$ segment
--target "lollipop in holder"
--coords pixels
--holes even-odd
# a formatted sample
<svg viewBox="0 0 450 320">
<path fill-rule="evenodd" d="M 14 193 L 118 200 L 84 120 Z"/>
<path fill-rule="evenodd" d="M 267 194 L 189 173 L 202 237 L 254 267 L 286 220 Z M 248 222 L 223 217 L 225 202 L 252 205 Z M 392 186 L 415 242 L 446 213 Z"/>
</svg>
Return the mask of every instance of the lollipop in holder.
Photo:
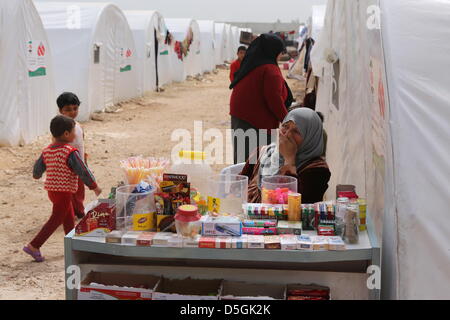
<svg viewBox="0 0 450 320">
<path fill-rule="evenodd" d="M 132 157 L 121 161 L 121 168 L 124 170 L 128 184 L 133 185 L 139 184 L 140 182 L 145 180 L 155 188 L 159 188 L 159 184 L 163 178 L 163 174 L 169 166 L 170 164 L 169 160 L 164 158 L 144 158 L 141 156 L 136 157 Z"/>
</svg>

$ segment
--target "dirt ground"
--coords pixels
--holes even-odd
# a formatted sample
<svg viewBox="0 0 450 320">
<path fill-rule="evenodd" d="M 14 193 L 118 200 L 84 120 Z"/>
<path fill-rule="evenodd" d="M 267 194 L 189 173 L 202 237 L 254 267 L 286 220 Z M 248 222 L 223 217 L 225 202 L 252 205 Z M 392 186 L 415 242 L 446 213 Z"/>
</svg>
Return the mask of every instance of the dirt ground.
<svg viewBox="0 0 450 320">
<path fill-rule="evenodd" d="M 193 132 L 194 120 L 202 120 L 204 129 L 217 128 L 224 130 L 229 128 L 229 99 L 231 91 L 227 88 L 229 83 L 227 70 L 221 69 L 218 74 L 205 75 L 203 81 L 193 80 L 167 86 L 164 92 L 149 94 L 143 98 L 122 105 L 119 112 L 101 114 L 102 121 L 90 121 L 83 124 L 86 138 L 86 151 L 89 155 L 89 165 L 103 190 L 102 196 L 107 196 L 111 187 L 124 178 L 119 166 L 119 161 L 128 157 L 138 155 L 170 158 L 171 149 L 177 144 L 171 141 L 171 134 L 174 129 L 183 128 Z M 33 181 L 31 174 L 34 162 L 39 156 L 42 148 L 50 142 L 49 134 L 30 145 L 22 147 L 0 148 L 0 257 L 0 299 L 64 299 L 64 263 L 63 234 L 62 226 L 41 249 L 47 260 L 43 263 L 34 263 L 30 257 L 22 252 L 22 247 L 34 237 L 49 217 L 51 205 L 43 188 L 43 181 Z M 297 81 L 287 80 L 294 90 L 299 92 L 303 85 Z M 86 203 L 95 199 L 95 195 L 87 190 Z M 219 165 L 213 168 L 217 171 L 223 167 Z"/>
</svg>

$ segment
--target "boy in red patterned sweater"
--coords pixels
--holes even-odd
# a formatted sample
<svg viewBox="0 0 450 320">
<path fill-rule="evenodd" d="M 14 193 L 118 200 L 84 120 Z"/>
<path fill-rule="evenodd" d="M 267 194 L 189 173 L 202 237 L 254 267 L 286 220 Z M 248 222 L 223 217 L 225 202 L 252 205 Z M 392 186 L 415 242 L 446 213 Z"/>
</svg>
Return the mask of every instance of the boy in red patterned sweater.
<svg viewBox="0 0 450 320">
<path fill-rule="evenodd" d="M 40 179 L 45 171 L 47 171 L 47 175 L 44 187 L 48 192 L 48 196 L 53 205 L 52 215 L 35 238 L 29 244 L 23 248 L 24 252 L 32 256 L 36 262 L 43 262 L 44 258 L 40 252 L 40 248 L 62 223 L 66 235 L 75 227 L 74 216 L 74 210 L 72 200 L 73 194 L 77 192 L 78 188 L 78 176 L 84 182 L 89 189 L 94 191 L 97 196 L 101 195 L 101 190 L 97 185 L 94 177 L 83 161 L 77 149 L 69 145 L 75 140 L 75 120 L 61 115 L 56 117 L 51 121 L 50 130 L 56 141 L 44 149 L 41 156 L 35 164 L 33 171 L 33 178 Z"/>
</svg>

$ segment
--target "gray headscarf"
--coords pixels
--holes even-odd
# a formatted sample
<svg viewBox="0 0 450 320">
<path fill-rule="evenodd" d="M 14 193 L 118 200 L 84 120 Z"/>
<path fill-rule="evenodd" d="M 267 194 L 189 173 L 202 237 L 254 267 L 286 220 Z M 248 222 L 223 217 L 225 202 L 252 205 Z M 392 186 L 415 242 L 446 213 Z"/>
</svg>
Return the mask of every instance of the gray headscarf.
<svg viewBox="0 0 450 320">
<path fill-rule="evenodd" d="M 291 111 L 286 117 L 283 122 L 284 124 L 290 121 L 294 122 L 299 130 L 303 138 L 303 143 L 299 148 L 296 155 L 296 165 L 298 169 L 310 161 L 314 159 L 322 156 L 324 150 L 323 129 L 322 121 L 316 112 L 308 108 L 299 108 Z M 278 174 L 280 169 L 284 164 L 284 158 L 280 155 L 278 145 L 274 143 L 268 147 L 266 151 L 261 158 L 260 181 L 262 181 L 262 177 L 267 176 L 272 176 Z"/>
</svg>

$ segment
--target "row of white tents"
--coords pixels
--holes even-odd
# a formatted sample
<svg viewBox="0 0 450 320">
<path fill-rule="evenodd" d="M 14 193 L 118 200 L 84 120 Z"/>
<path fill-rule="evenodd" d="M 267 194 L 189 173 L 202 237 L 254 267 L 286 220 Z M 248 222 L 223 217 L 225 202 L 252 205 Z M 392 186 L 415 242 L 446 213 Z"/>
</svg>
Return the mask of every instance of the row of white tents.
<svg viewBox="0 0 450 320">
<path fill-rule="evenodd" d="M 91 114 L 123 101 L 141 96 L 171 82 L 182 82 L 188 77 L 213 71 L 217 66 L 234 59 L 239 45 L 240 31 L 250 31 L 226 24 L 188 19 L 164 19 L 157 11 L 123 11 L 113 4 L 101 3 L 34 2 L 30 0 L 0 1 L 0 70 L 3 75 L 8 75 L 9 79 L 0 83 L 0 95 L 4 100 L 0 108 L 0 145 L 14 145 L 31 142 L 48 131 L 49 121 L 57 113 L 56 96 L 65 91 L 75 92 L 82 102 L 79 117 L 80 121 L 88 120 Z"/>
</svg>

